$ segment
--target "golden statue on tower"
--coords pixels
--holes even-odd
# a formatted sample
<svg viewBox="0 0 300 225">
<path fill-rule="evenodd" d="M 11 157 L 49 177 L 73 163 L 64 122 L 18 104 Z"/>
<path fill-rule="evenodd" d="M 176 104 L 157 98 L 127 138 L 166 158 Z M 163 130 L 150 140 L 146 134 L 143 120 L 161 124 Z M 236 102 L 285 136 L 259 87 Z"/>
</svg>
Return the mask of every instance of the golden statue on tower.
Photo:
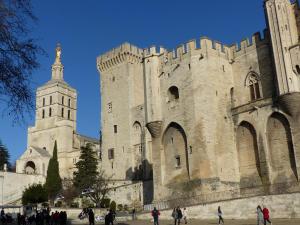
<svg viewBox="0 0 300 225">
<path fill-rule="evenodd" d="M 61 63 L 61 47 L 60 43 L 58 43 L 56 49 L 56 56 L 55 63 Z"/>
</svg>

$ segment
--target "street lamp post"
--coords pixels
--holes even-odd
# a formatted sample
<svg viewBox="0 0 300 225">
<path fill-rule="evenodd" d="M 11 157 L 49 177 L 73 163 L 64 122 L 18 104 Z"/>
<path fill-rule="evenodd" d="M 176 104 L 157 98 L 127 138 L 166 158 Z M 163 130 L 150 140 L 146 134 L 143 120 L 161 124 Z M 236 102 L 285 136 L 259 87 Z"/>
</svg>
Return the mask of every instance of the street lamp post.
<svg viewBox="0 0 300 225">
<path fill-rule="evenodd" d="M 2 192 L 1 190 L 2 196 L 2 207 L 4 202 L 3 200 L 4 198 L 4 175 L 0 175 L 0 178 L 2 178 L 2 186 L 1 184 L 2 188 Z"/>
</svg>

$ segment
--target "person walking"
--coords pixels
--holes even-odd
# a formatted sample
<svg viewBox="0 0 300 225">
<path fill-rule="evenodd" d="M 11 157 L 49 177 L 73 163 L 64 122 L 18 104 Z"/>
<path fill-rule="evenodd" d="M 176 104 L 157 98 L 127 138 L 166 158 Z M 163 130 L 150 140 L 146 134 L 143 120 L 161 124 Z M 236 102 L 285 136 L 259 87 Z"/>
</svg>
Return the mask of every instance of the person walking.
<svg viewBox="0 0 300 225">
<path fill-rule="evenodd" d="M 159 210 L 155 209 L 157 208 L 155 206 L 153 210 L 152 209 L 152 214 L 151 212 L 154 221 L 154 225 L 159 225 L 159 218 L 160 214 Z"/>
<path fill-rule="evenodd" d="M 188 215 L 187 210 L 185 207 L 182 212 L 183 216 L 183 218 L 186 225 L 187 223 L 187 219 Z"/>
<path fill-rule="evenodd" d="M 218 224 L 221 224 L 221 221 L 223 225 L 224 224 L 224 220 L 222 216 L 223 216 L 223 214 L 220 206 L 218 206 L 218 214 L 219 220 Z"/>
<path fill-rule="evenodd" d="M 180 225 L 181 220 L 183 216 L 182 212 L 179 206 L 177 208 L 177 218 L 178 216 L 177 220 L 177 224 Z"/>
<path fill-rule="evenodd" d="M 257 225 L 260 225 L 260 223 L 264 224 L 264 220 L 263 213 L 262 209 L 260 205 L 258 205 L 257 208 L 256 212 L 257 214 Z"/>
<path fill-rule="evenodd" d="M 95 225 L 95 219 L 93 210 L 90 208 L 88 212 L 89 224 L 90 225 Z"/>
<path fill-rule="evenodd" d="M 135 208 L 133 208 L 132 213 L 132 220 L 135 220 L 136 218 L 136 212 Z"/>
<path fill-rule="evenodd" d="M 178 215 L 177 208 L 174 208 L 171 216 L 173 217 L 174 221 L 174 225 L 178 224 L 177 223 Z"/>
<path fill-rule="evenodd" d="M 264 221 L 264 225 L 266 225 L 267 222 L 271 224 L 272 225 L 272 222 L 270 221 L 269 212 L 268 208 L 264 206 L 263 207 L 263 211 L 262 209 Z"/>
</svg>

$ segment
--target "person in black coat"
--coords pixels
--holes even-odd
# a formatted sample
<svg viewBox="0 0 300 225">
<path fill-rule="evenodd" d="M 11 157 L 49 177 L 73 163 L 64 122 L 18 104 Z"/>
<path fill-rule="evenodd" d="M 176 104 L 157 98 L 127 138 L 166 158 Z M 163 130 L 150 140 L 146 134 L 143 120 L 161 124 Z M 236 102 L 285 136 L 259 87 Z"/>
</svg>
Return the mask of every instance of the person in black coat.
<svg viewBox="0 0 300 225">
<path fill-rule="evenodd" d="M 88 215 L 89 219 L 89 225 L 94 225 L 95 223 L 94 213 L 92 209 L 89 209 Z"/>
</svg>

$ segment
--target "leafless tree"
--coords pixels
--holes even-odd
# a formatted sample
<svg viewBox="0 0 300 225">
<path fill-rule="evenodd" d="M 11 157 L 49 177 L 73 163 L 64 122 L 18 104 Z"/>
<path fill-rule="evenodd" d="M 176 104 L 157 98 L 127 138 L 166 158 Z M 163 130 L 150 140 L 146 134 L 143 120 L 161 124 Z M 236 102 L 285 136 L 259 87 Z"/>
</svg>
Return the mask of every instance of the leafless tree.
<svg viewBox="0 0 300 225">
<path fill-rule="evenodd" d="M 30 32 L 29 24 L 36 21 L 36 17 L 32 14 L 31 0 L 0 0 L 0 102 L 2 103 L 0 106 L 2 113 L 12 116 L 14 122 L 18 122 L 23 121 L 25 113 L 30 112 L 33 108 L 33 95 L 30 86 L 32 72 L 40 66 L 36 58 L 40 54 L 44 54 L 44 52 L 36 43 L 34 39 L 29 38 Z"/>
<path fill-rule="evenodd" d="M 88 197 L 95 203 L 97 207 L 99 207 L 102 200 L 106 197 L 110 190 L 109 185 L 109 179 L 105 174 L 103 170 L 100 170 L 100 171 L 96 177 L 95 175 L 95 179 L 92 185 L 91 186 L 91 190 L 87 193 L 87 197 Z"/>
</svg>

